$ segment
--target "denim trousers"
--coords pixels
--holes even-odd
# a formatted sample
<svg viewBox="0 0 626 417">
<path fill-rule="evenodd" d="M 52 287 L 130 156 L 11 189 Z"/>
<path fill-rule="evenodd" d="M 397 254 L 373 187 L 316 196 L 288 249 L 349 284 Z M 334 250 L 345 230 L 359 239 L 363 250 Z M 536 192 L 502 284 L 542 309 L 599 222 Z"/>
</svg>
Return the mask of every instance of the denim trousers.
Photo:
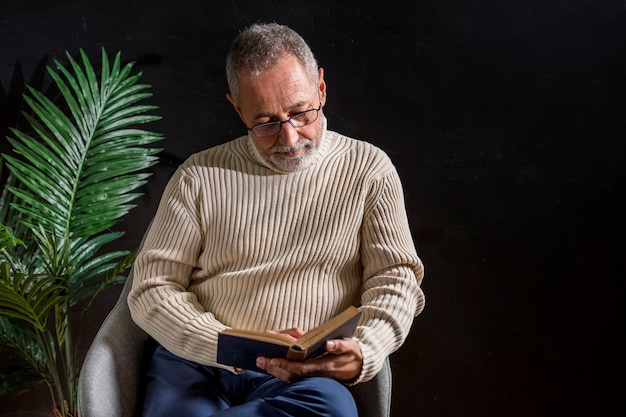
<svg viewBox="0 0 626 417">
<path fill-rule="evenodd" d="M 250 371 L 237 374 L 218 368 L 198 364 L 181 358 L 158 346 L 153 355 L 147 374 L 143 416 L 148 417 L 230 417 L 234 416 L 255 417 L 358 417 L 357 410 L 352 395 L 344 385 L 330 378 L 311 377 L 287 383 L 266 374 Z"/>
</svg>

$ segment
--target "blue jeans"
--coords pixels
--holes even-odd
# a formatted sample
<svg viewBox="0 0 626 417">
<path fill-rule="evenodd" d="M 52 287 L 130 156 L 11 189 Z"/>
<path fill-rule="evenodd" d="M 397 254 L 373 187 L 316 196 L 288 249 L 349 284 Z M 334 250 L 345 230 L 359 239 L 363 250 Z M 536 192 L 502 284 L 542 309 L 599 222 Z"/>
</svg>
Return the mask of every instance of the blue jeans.
<svg viewBox="0 0 626 417">
<path fill-rule="evenodd" d="M 250 417 L 358 417 L 357 410 L 352 395 L 344 385 L 330 378 L 309 377 L 288 384 L 266 374 L 248 371 L 238 375 L 222 369 L 203 365 L 188 361 L 176 356 L 159 346 L 154 353 L 148 372 L 143 415 L 147 417 L 206 417 L 210 416 L 219 417 L 241 416 Z"/>
</svg>

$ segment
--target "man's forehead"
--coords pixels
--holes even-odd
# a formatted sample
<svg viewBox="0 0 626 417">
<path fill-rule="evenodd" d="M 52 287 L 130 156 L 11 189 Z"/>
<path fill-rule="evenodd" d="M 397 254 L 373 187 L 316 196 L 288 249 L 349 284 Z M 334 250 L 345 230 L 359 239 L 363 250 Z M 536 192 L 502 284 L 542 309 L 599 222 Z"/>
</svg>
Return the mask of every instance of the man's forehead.
<svg viewBox="0 0 626 417">
<path fill-rule="evenodd" d="M 261 117 L 275 114 L 278 112 L 288 112 L 303 106 L 308 106 L 314 102 L 317 96 L 317 85 L 309 79 L 297 76 L 292 74 L 284 78 L 270 77 L 267 79 L 255 79 L 241 84 L 239 104 L 242 110 L 251 112 Z"/>
<path fill-rule="evenodd" d="M 315 104 L 316 95 L 314 90 L 310 88 L 298 90 L 295 94 L 291 95 L 286 94 L 281 98 L 279 93 L 276 99 L 263 100 L 261 99 L 245 101 L 248 105 L 246 110 L 252 113 L 255 119 L 278 116 L 300 110 L 304 110 Z"/>
</svg>

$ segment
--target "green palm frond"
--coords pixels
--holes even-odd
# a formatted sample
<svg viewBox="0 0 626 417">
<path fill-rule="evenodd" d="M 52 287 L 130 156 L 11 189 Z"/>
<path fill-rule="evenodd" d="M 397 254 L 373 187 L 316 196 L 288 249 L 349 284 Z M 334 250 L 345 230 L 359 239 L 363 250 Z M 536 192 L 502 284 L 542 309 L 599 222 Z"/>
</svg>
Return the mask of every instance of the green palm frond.
<svg viewBox="0 0 626 417">
<path fill-rule="evenodd" d="M 0 198 L 0 340 L 0 394 L 33 379 L 47 381 L 55 407 L 63 416 L 76 414 L 75 391 L 78 372 L 78 341 L 72 331 L 70 310 L 81 301 L 93 297 L 106 287 L 122 281 L 121 273 L 133 263 L 135 253 L 124 250 L 107 250 L 123 233 L 110 230 L 135 205 L 131 203 L 141 195 L 137 190 L 146 183 L 150 174 L 145 171 L 158 162 L 157 154 L 162 150 L 149 147 L 163 136 L 136 127 L 161 118 L 149 114 L 156 106 L 140 104 L 142 100 L 151 97 L 150 86 L 138 83 L 141 73 L 131 75 L 132 63 L 122 65 L 119 52 L 111 63 L 103 48 L 101 62 L 102 70 L 97 74 L 83 50 L 77 60 L 67 54 L 67 67 L 55 60 L 56 69 L 47 69 L 58 91 L 61 105 L 30 86 L 24 98 L 32 113 L 22 113 L 29 126 L 28 132 L 12 129 L 7 139 L 15 152 L 1 155 L 0 162 L 8 168 L 8 178 Z M 67 410 L 62 406 L 66 401 L 71 404 Z"/>
<path fill-rule="evenodd" d="M 76 271 L 76 274 L 80 274 L 83 278 L 79 280 L 73 280 L 74 285 L 70 286 L 70 300 L 71 306 L 82 300 L 93 297 L 103 290 L 111 286 L 123 283 L 126 278 L 121 274 L 131 267 L 135 259 L 137 251 L 135 250 L 129 253 L 114 252 L 110 253 L 108 257 L 100 257 L 86 265 L 83 270 Z M 117 259 L 115 263 L 105 261 Z"/>
<path fill-rule="evenodd" d="M 48 249 L 48 254 L 68 252 L 67 272 L 55 271 L 55 275 L 68 275 L 71 294 L 90 294 L 77 290 L 86 287 L 88 282 L 115 265 L 115 260 L 125 256 L 129 252 L 119 251 L 96 256 L 105 245 L 119 238 L 122 234 L 107 231 L 134 206 L 131 202 L 140 196 L 135 190 L 145 184 L 149 175 L 144 170 L 156 163 L 159 149 L 145 146 L 162 139 L 161 135 L 134 127 L 160 118 L 146 113 L 157 107 L 138 103 L 152 95 L 146 91 L 149 85 L 137 83 L 141 74 L 130 75 L 132 64 L 122 66 L 119 53 L 110 67 L 106 52 L 102 50 L 102 70 L 99 81 L 85 53 L 81 50 L 82 66 L 68 54 L 68 69 L 55 60 L 59 73 L 48 69 L 67 106 L 62 109 L 41 93 L 31 88 L 25 100 L 33 111 L 35 117 L 24 114 L 32 130 L 32 135 L 12 129 L 13 136 L 7 138 L 15 150 L 17 155 L 3 155 L 11 173 L 16 179 L 19 185 L 7 184 L 7 188 L 17 200 L 10 204 L 22 223 L 34 231 L 41 227 L 49 234 L 56 236 L 54 250 Z M 82 300 L 72 299 L 72 305 Z M 24 256 L 34 262 L 37 258 Z"/>
<path fill-rule="evenodd" d="M 2 251 L 9 247 L 13 247 L 19 245 L 24 245 L 23 241 L 16 236 L 13 232 L 13 228 L 0 224 L 0 251 Z"/>
<path fill-rule="evenodd" d="M 49 381 L 50 379 L 47 360 L 40 339 L 30 328 L 24 327 L 4 316 L 0 315 L 0 396 L 8 393 L 29 383 L 42 380 Z"/>
<path fill-rule="evenodd" d="M 5 261 L 10 262 L 13 269 L 22 271 L 31 270 L 27 265 L 33 265 L 36 251 L 26 245 L 22 238 L 26 238 L 31 235 L 30 230 L 27 226 L 17 221 L 19 217 L 12 204 L 18 201 L 18 198 L 7 189 L 7 186 L 13 186 L 19 184 L 14 175 L 8 173 L 5 183 L 5 187 L 0 194 L 0 234 L 2 242 L 0 246 L 0 261 Z M 3 169 L 4 161 L 0 155 L 0 170 Z"/>
<path fill-rule="evenodd" d="M 101 83 L 97 82 L 95 73 L 85 53 L 81 51 L 83 68 L 68 54 L 68 58 L 73 74 L 56 60 L 60 74 L 48 69 L 67 104 L 70 115 L 66 114 L 48 98 L 31 88 L 26 100 L 38 119 L 26 116 L 38 139 L 13 129 L 13 137 L 8 138 L 14 148 L 23 158 L 5 155 L 10 170 L 24 187 L 10 187 L 11 191 L 24 201 L 13 206 L 23 215 L 22 220 L 31 226 L 38 223 L 51 232 L 64 233 L 66 238 L 93 236 L 109 228 L 133 207 L 129 203 L 140 195 L 131 192 L 145 183 L 148 174 L 139 172 L 155 164 L 160 150 L 143 146 L 161 140 L 161 135 L 128 127 L 157 120 L 157 116 L 144 114 L 157 107 L 135 103 L 151 95 L 144 91 L 150 86 L 137 83 L 140 74 L 130 76 L 131 64 L 121 67 L 119 53 L 114 61 L 113 68 L 109 68 L 107 56 L 103 49 Z"/>
<path fill-rule="evenodd" d="M 0 267 L 0 315 L 24 321 L 40 332 L 45 332 L 50 315 L 56 305 L 65 304 L 67 297 L 67 287 L 59 283 L 59 279 L 53 276 L 36 274 L 32 275 L 11 271 L 8 262 L 1 262 Z"/>
<path fill-rule="evenodd" d="M 1 357 L 0 360 L 0 396 L 8 394 L 29 384 L 36 382 L 41 381 L 41 376 L 33 368 L 22 362 L 8 362 L 4 365 L 3 362 L 8 361 L 12 361 L 14 358 L 13 356 L 6 356 L 13 353 L 12 351 Z M 0 354 L 3 354 L 2 350 L 0 350 Z M 20 358 L 15 358 L 17 360 Z"/>
</svg>

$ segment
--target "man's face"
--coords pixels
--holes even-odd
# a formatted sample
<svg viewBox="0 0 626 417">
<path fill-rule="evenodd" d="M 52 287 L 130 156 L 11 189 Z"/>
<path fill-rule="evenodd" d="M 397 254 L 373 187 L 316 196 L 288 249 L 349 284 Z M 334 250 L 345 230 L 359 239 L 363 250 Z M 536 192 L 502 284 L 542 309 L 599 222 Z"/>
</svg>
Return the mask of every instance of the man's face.
<svg viewBox="0 0 626 417">
<path fill-rule="evenodd" d="M 245 72 L 240 75 L 240 96 L 237 101 L 232 96 L 226 95 L 246 125 L 251 127 L 261 123 L 276 121 L 284 121 L 294 115 L 311 109 L 315 109 L 325 104 L 326 86 L 323 77 L 323 69 L 319 69 L 318 80 L 314 81 L 307 75 L 297 58 L 291 55 L 285 55 L 275 66 L 255 76 Z M 269 164 L 285 171 L 294 171 L 306 168 L 313 160 L 317 151 L 321 135 L 321 114 L 316 121 L 306 126 L 295 128 L 290 123 L 282 123 L 280 131 L 274 136 L 258 137 L 251 131 L 250 135 L 254 141 L 259 152 Z"/>
</svg>

